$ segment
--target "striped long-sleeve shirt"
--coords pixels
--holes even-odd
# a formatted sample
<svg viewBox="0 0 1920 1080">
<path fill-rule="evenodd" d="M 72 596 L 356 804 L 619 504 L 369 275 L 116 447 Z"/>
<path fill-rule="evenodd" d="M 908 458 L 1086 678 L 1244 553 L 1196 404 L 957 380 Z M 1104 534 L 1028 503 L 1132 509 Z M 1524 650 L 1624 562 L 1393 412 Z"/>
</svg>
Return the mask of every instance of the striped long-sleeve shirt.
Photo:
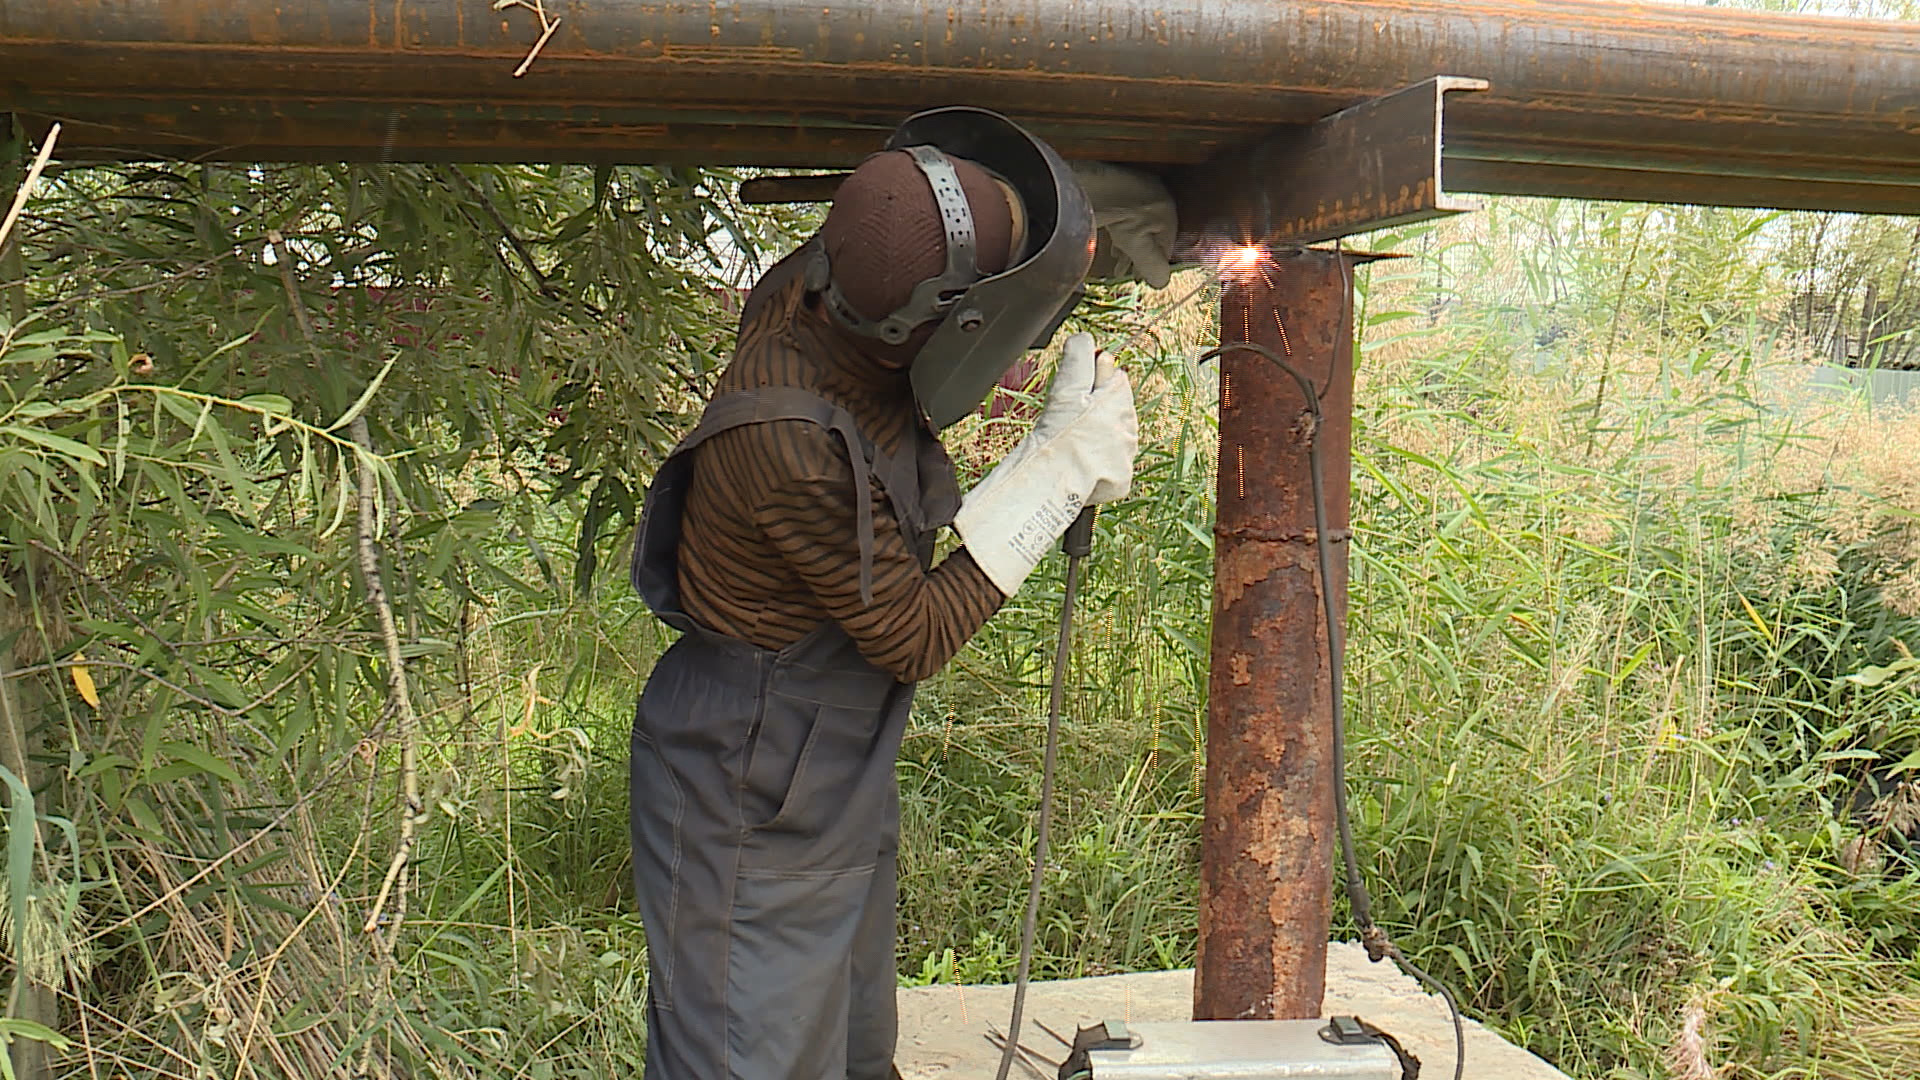
<svg viewBox="0 0 1920 1080">
<path fill-rule="evenodd" d="M 831 432 L 807 421 L 774 421 L 726 430 L 696 448 L 678 558 L 681 602 L 687 614 L 710 629 L 774 650 L 795 642 L 825 620 L 837 621 L 867 659 L 904 682 L 919 681 L 941 668 L 1005 600 L 963 548 L 929 571 L 922 567 L 877 482 L 872 489 L 873 546 L 871 604 L 862 602 L 853 471 L 845 450 Z M 763 301 L 750 304 L 733 359 L 719 381 L 716 394 L 768 386 L 795 386 L 811 391 L 846 409 L 866 436 L 888 453 L 901 451 L 920 415 L 906 372 L 887 368 L 854 349 L 807 300 L 798 276 Z"/>
</svg>

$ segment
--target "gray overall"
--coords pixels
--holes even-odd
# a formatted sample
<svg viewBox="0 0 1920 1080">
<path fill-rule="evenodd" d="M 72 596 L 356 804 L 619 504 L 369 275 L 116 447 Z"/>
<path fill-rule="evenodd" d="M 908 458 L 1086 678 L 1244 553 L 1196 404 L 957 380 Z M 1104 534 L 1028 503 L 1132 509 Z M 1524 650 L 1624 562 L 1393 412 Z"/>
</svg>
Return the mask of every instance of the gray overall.
<svg viewBox="0 0 1920 1080">
<path fill-rule="evenodd" d="M 861 434 L 848 412 L 802 389 L 772 387 L 718 396 L 660 469 L 648 493 L 634 555 L 633 582 L 654 612 L 683 634 L 655 665 L 639 700 L 632 736 L 631 825 L 636 890 L 649 944 L 647 1080 L 888 1080 L 895 1041 L 895 927 L 898 803 L 895 764 L 914 689 L 864 659 L 838 624 L 827 621 L 787 648 L 770 651 L 699 626 L 680 609 L 676 562 L 694 448 L 721 430 L 778 419 L 811 421 L 838 435 L 853 463 L 863 589 L 868 588 L 872 539 L 869 477 L 877 478 L 924 567 L 930 563 L 933 533 L 951 520 L 959 499 L 950 463 L 931 434 L 920 429 L 911 454 L 885 455 Z"/>
</svg>

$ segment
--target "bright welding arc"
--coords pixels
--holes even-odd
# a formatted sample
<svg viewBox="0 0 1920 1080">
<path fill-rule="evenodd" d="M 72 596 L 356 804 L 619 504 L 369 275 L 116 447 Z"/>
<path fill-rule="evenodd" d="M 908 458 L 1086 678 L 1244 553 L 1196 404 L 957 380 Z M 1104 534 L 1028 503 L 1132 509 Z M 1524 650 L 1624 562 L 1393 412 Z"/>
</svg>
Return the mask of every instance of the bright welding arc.
<svg viewBox="0 0 1920 1080">
<path fill-rule="evenodd" d="M 1204 277 L 1189 290 L 1148 317 L 1109 354 L 1118 357 L 1137 346 L 1161 327 L 1203 290 L 1216 283 L 1224 287 L 1237 285 L 1250 286 L 1256 275 L 1270 288 L 1273 284 L 1269 269 L 1278 269 L 1269 250 L 1263 245 L 1250 243 L 1201 255 L 1199 262 L 1212 273 L 1212 277 Z M 1284 344 L 1286 336 L 1283 326 L 1280 333 Z"/>
<path fill-rule="evenodd" d="M 1263 247 L 1252 244 L 1246 244 L 1234 249 L 1225 259 L 1219 271 L 1224 281 L 1249 284 L 1254 274 L 1264 272 L 1263 267 L 1267 260 L 1267 253 Z"/>
</svg>

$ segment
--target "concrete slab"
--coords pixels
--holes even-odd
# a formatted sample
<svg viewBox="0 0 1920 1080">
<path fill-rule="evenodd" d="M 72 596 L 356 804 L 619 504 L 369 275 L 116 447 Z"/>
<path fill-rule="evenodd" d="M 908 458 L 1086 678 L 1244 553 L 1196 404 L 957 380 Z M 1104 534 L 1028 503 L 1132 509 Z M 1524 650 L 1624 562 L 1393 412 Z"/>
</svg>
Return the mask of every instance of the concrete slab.
<svg viewBox="0 0 1920 1080">
<path fill-rule="evenodd" d="M 896 1061 L 905 1080 L 981 1080 L 994 1076 L 1000 1053 L 986 1038 L 990 1029 L 1005 1032 L 1012 998 L 1012 986 L 947 986 L 902 989 Z M 1453 1033 L 1445 1003 L 1389 961 L 1372 965 L 1358 943 L 1333 943 L 1329 949 L 1324 1013 L 1358 1015 L 1396 1036 L 1423 1064 L 1423 1080 L 1450 1080 L 1454 1063 Z M 1063 1047 L 1037 1025 L 1035 1020 L 1070 1038 L 1076 1028 L 1110 1018 L 1140 1022 L 1182 1020 L 1191 1018 L 1192 972 L 1188 970 L 1033 983 L 1028 994 L 1021 1044 L 1056 1062 L 1063 1058 Z M 1466 1075 L 1474 1080 L 1569 1080 L 1562 1072 L 1469 1019 L 1466 1023 Z M 1056 1080 L 1050 1071 L 1016 1069 L 1013 1075 L 1028 1080 Z"/>
</svg>

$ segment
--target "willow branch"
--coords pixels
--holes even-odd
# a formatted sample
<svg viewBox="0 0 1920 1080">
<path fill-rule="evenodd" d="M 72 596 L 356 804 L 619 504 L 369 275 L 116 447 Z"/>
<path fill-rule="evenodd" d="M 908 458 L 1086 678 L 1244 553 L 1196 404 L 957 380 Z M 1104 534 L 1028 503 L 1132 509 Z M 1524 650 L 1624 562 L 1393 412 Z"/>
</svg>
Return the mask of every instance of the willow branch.
<svg viewBox="0 0 1920 1080">
<path fill-rule="evenodd" d="M 362 932 L 375 933 L 390 894 L 394 897 L 394 914 L 389 934 L 382 941 L 383 950 L 390 956 L 405 919 L 408 895 L 406 880 L 422 808 L 417 767 L 418 736 L 417 719 L 408 689 L 397 626 L 381 573 L 377 543 L 377 478 L 373 469 L 373 446 L 363 414 L 353 419 L 349 430 L 363 452 L 359 460 L 359 507 L 358 542 L 360 567 L 385 648 L 388 671 L 389 706 L 397 715 L 402 757 L 402 811 L 399 842 Z"/>
<path fill-rule="evenodd" d="M 37 156 L 16 193 L 0 227 L 0 249 L 3 249 L 24 207 L 49 161 L 60 131 L 60 125 L 56 122 L 50 129 Z"/>
<path fill-rule="evenodd" d="M 488 195 L 456 166 L 448 165 L 443 169 L 466 194 L 477 202 L 518 257 L 525 271 L 535 284 L 536 290 L 553 299 L 559 298 L 552 289 L 547 277 L 539 268 L 530 250 L 506 220 Z"/>
<path fill-rule="evenodd" d="M 605 320 L 605 313 L 598 306 L 580 297 L 569 298 L 561 294 L 547 275 L 541 271 L 525 241 L 515 232 L 489 196 L 457 167 L 448 165 L 443 170 L 460 189 L 479 205 L 514 254 L 519 265 L 538 295 L 575 313 L 582 312 L 596 322 Z M 702 397 L 705 393 L 697 379 L 669 357 L 663 356 L 660 362 L 676 375 L 691 393 Z M 493 244 L 493 253 L 510 275 L 514 275 L 514 261 L 509 259 Z M 485 230 L 463 206 L 457 211 L 480 232 Z"/>
<path fill-rule="evenodd" d="M 396 718 L 401 750 L 401 814 L 397 846 L 362 932 L 375 933 L 390 898 L 394 900 L 394 913 L 389 932 L 380 941 L 382 952 L 390 959 L 405 920 L 408 896 L 407 875 L 422 809 L 418 772 L 418 729 L 396 622 L 381 570 L 378 543 L 379 520 L 378 507 L 379 480 L 373 465 L 377 459 L 363 411 L 349 423 L 350 438 L 357 450 L 358 511 L 356 529 L 359 567 L 387 660 L 388 708 Z M 311 353 L 319 360 L 319 346 L 294 279 L 292 259 L 279 232 L 269 232 L 291 311 Z"/>
</svg>

